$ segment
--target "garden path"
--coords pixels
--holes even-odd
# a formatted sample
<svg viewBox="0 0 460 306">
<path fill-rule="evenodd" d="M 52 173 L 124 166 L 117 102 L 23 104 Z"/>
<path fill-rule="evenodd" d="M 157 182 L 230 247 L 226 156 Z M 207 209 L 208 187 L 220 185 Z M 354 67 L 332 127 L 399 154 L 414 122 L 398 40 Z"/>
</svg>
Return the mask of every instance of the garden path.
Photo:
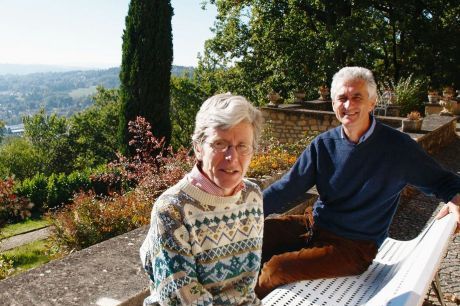
<svg viewBox="0 0 460 306">
<path fill-rule="evenodd" d="M 1 240 L 0 241 L 0 252 L 3 252 L 35 241 L 45 239 L 49 236 L 51 231 L 49 227 L 45 227 L 45 228 L 18 235 Z"/>
</svg>

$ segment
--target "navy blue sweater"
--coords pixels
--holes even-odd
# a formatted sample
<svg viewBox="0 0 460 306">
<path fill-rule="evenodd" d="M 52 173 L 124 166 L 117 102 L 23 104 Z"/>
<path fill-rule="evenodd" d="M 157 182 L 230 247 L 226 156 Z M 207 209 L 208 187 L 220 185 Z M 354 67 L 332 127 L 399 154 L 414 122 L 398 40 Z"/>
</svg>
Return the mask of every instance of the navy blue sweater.
<svg viewBox="0 0 460 306">
<path fill-rule="evenodd" d="M 368 139 L 359 144 L 354 144 L 342 138 L 340 126 L 320 135 L 307 147 L 287 174 L 264 191 L 264 210 L 265 216 L 278 211 L 281 207 L 299 197 L 316 184 L 319 196 L 314 206 L 314 216 L 315 224 L 340 236 L 352 239 L 374 240 L 379 246 L 387 236 L 389 227 L 397 207 L 402 189 L 409 183 L 427 194 L 432 194 L 447 202 L 456 194 L 460 192 L 460 177 L 444 169 L 407 135 L 386 125 L 377 122 L 373 133 Z"/>
</svg>

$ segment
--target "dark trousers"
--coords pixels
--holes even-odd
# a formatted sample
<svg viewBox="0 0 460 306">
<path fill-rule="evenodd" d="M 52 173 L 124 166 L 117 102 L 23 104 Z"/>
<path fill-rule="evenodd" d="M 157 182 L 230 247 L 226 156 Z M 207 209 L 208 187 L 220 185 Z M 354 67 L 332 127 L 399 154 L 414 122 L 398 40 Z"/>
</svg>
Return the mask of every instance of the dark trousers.
<svg viewBox="0 0 460 306">
<path fill-rule="evenodd" d="M 263 298 L 274 289 L 282 285 L 302 280 L 308 280 L 361 274 L 370 266 L 377 253 L 377 246 L 373 241 L 353 240 L 340 237 L 332 233 L 314 226 L 311 209 L 307 209 L 305 215 L 289 215 L 265 219 L 262 258 L 263 267 L 260 274 L 256 292 L 259 298 Z"/>
</svg>

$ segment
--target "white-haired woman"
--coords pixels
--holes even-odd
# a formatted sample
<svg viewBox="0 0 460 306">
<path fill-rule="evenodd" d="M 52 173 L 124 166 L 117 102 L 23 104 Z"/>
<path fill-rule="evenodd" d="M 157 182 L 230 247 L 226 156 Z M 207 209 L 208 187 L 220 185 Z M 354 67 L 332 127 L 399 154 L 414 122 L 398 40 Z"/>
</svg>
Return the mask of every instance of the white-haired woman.
<svg viewBox="0 0 460 306">
<path fill-rule="evenodd" d="M 140 251 L 143 264 L 151 280 L 151 295 L 145 299 L 144 304 L 177 305 L 256 305 L 261 304 L 254 291 L 260 266 L 263 229 L 263 213 L 261 192 L 258 186 L 244 179 L 248 167 L 260 134 L 262 117 L 260 112 L 243 97 L 226 94 L 215 95 L 204 102 L 196 117 L 194 133 L 192 137 L 194 150 L 197 162 L 192 171 L 179 182 L 161 195 L 154 204 L 151 217 L 151 227 Z"/>
</svg>

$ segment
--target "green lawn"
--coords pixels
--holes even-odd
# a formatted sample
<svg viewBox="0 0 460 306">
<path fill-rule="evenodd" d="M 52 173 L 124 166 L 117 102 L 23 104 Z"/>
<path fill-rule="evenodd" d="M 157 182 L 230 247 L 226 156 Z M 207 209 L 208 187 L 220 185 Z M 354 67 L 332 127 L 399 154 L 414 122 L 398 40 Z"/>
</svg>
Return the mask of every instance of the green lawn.
<svg viewBox="0 0 460 306">
<path fill-rule="evenodd" d="M 23 272 L 30 269 L 35 268 L 42 265 L 60 256 L 50 252 L 50 243 L 46 240 L 39 240 L 28 244 L 24 245 L 14 249 L 3 252 L 2 255 L 3 259 L 9 260 L 13 260 L 13 266 L 15 269 L 13 275 Z"/>
<path fill-rule="evenodd" d="M 38 229 L 43 228 L 50 225 L 50 222 L 46 220 L 42 219 L 30 219 L 17 223 L 8 225 L 1 229 L 0 230 L 0 239 L 2 239 L 10 237 L 27 232 Z"/>
</svg>

